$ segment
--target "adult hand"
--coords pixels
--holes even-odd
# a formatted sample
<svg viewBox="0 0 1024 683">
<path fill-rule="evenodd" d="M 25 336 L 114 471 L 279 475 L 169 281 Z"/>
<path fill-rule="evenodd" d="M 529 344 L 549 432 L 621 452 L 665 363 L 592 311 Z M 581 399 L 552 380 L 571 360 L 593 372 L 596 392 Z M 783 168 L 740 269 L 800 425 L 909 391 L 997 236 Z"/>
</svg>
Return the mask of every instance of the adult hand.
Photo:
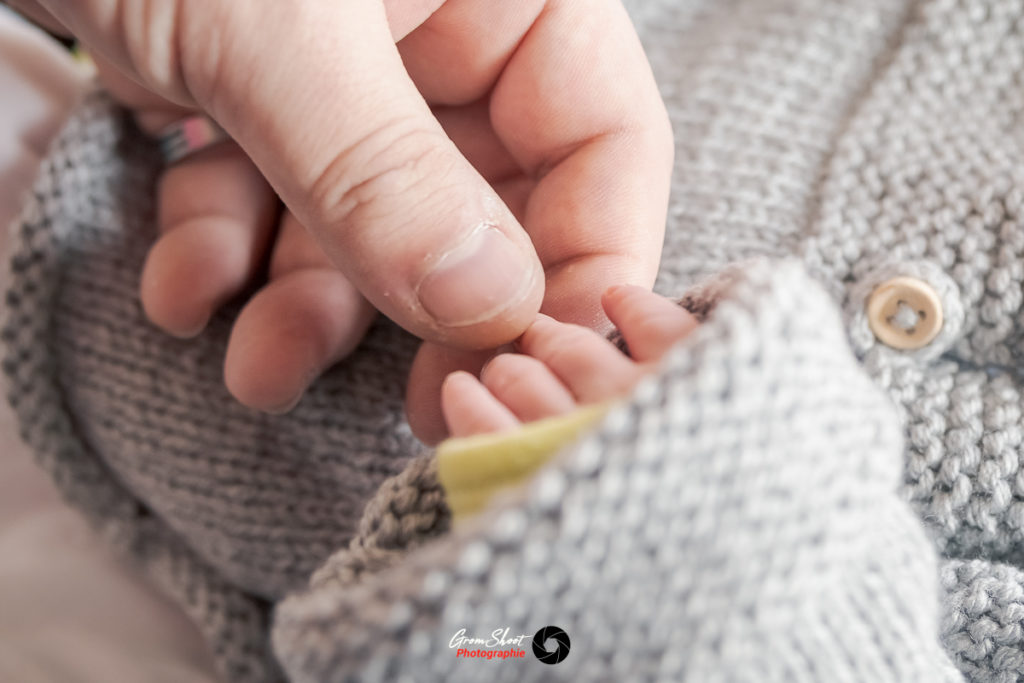
<svg viewBox="0 0 1024 683">
<path fill-rule="evenodd" d="M 481 349 L 512 340 L 531 323 L 538 308 L 560 319 L 601 326 L 600 295 L 609 283 L 652 284 L 660 253 L 672 152 L 669 124 L 641 47 L 619 0 L 381 0 L 236 2 L 229 0 L 24 0 L 13 3 L 32 17 L 72 32 L 95 53 L 114 91 L 138 109 L 141 124 L 152 131 L 194 109 L 212 116 L 238 143 L 207 150 L 167 170 L 160 189 L 161 236 L 149 255 L 142 281 L 143 304 L 154 323 L 184 337 L 201 329 L 217 306 L 236 295 L 257 275 L 270 248 L 270 281 L 246 305 L 232 333 L 226 364 L 227 385 L 240 400 L 255 407 L 277 411 L 293 404 L 313 377 L 356 345 L 373 315 L 369 303 L 415 334 L 442 346 Z M 447 369 L 433 346 L 423 352 L 410 391 L 427 392 Z M 289 209 L 279 217 L 277 195 Z"/>
</svg>

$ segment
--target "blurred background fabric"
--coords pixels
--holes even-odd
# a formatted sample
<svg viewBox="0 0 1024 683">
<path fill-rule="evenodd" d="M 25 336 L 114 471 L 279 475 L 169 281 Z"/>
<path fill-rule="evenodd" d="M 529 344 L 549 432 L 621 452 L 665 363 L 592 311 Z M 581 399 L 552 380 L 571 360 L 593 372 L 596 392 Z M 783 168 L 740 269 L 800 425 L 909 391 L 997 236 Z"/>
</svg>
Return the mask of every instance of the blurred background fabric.
<svg viewBox="0 0 1024 683">
<path fill-rule="evenodd" d="M 48 479 L 33 465 L 30 453 L 17 436 L 15 424 L 6 402 L 0 402 L 0 680 L 23 683 L 208 682 L 217 680 L 205 644 L 179 610 L 98 542 L 80 516 L 61 502 Z M 0 260 L 5 261 L 8 227 L 16 217 L 48 145 L 83 90 L 87 77 L 62 46 L 0 5 L 0 227 Z M 0 289 L 6 289 L 6 267 L 0 270 Z"/>
</svg>

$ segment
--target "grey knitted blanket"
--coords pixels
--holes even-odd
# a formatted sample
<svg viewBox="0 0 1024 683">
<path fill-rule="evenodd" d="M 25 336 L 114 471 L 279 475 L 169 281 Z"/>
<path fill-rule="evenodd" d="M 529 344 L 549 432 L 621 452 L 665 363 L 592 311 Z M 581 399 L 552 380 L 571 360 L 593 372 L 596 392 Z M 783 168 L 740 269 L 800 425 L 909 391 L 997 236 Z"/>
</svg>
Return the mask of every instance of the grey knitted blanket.
<svg viewBox="0 0 1024 683">
<path fill-rule="evenodd" d="M 443 680 L 1024 682 L 1024 484 L 1021 379 L 1024 252 L 1024 6 L 1017 0 L 707 0 L 639 0 L 629 3 L 670 109 L 677 138 L 677 167 L 659 291 L 678 296 L 706 322 L 622 405 L 526 486 L 501 498 L 481 516 L 452 530 L 429 453 L 412 438 L 401 416 L 401 393 L 415 341 L 384 321 L 287 416 L 262 416 L 234 404 L 222 386 L 220 366 L 233 312 L 223 311 L 199 340 L 176 342 L 146 325 L 135 294 L 142 260 L 153 235 L 153 183 L 159 168 L 153 148 L 103 95 L 84 101 L 52 150 L 15 233 L 2 368 L 25 438 L 68 499 L 182 606 L 205 633 L 227 681 Z M 882 344 L 864 310 L 877 286 L 898 275 L 929 286 L 944 317 L 940 332 L 914 350 Z M 459 637 L 486 639 L 505 628 L 526 659 L 459 658 Z M 535 658 L 528 639 L 549 624 L 569 634 L 568 657 L 554 665 Z"/>
</svg>

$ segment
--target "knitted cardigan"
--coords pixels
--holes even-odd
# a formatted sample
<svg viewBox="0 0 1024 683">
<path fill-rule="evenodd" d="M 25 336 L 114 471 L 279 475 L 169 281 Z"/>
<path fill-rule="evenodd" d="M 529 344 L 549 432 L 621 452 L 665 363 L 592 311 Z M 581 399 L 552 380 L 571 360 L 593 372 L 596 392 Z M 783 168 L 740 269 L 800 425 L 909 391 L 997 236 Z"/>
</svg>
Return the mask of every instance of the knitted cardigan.
<svg viewBox="0 0 1024 683">
<path fill-rule="evenodd" d="M 152 146 L 102 93 L 86 98 L 54 146 L 15 231 L 2 367 L 24 436 L 68 500 L 182 605 L 206 636 L 226 680 L 919 681 L 1024 681 L 1024 470 L 1020 372 L 1024 262 L 1024 9 L 1017 0 L 635 0 L 629 4 L 674 121 L 677 160 L 659 291 L 677 296 L 705 322 L 620 406 L 527 484 L 501 497 L 485 512 L 452 530 L 430 453 L 415 441 L 401 415 L 402 388 L 416 340 L 381 320 L 356 352 L 318 381 L 292 414 L 260 415 L 235 404 L 222 386 L 221 363 L 234 310 L 222 311 L 198 340 L 175 341 L 147 325 L 137 300 L 138 273 L 154 232 L 153 187 L 160 165 Z M 910 276 L 934 289 L 945 318 L 939 335 L 915 351 L 891 349 L 874 336 L 864 306 L 878 285 L 894 276 Z M 572 641 L 569 656 L 558 664 L 456 657 L 455 635 L 487 638 L 495 629 L 531 635 L 549 624 L 562 628 Z"/>
</svg>

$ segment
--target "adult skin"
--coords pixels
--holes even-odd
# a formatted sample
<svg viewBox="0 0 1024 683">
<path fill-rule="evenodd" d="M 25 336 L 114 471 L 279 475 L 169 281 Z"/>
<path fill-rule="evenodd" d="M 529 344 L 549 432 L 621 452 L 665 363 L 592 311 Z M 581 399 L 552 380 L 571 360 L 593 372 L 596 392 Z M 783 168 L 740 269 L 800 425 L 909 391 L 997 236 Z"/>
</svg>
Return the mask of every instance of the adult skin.
<svg viewBox="0 0 1024 683">
<path fill-rule="evenodd" d="M 273 412 L 291 408 L 314 377 L 357 345 L 377 309 L 427 342 L 413 367 L 408 401 L 411 424 L 428 441 L 444 435 L 436 398 L 443 378 L 450 369 L 478 365 L 486 354 L 454 350 L 492 348 L 518 337 L 541 310 L 556 318 L 598 328 L 606 324 L 599 297 L 610 284 L 652 285 L 661 249 L 672 161 L 672 138 L 668 119 L 638 39 L 619 0 L 380 0 L 235 2 L 231 0 L 22 0 L 11 4 L 42 23 L 77 36 L 95 54 L 110 89 L 136 111 L 141 125 L 153 132 L 195 110 L 215 118 L 237 142 L 208 149 L 168 169 L 160 186 L 160 237 L 151 250 L 140 285 L 143 304 L 152 321 L 174 335 L 198 334 L 214 310 L 257 278 L 270 250 L 270 278 L 244 308 L 232 333 L 225 365 L 227 386 L 244 404 Z"/>
</svg>

